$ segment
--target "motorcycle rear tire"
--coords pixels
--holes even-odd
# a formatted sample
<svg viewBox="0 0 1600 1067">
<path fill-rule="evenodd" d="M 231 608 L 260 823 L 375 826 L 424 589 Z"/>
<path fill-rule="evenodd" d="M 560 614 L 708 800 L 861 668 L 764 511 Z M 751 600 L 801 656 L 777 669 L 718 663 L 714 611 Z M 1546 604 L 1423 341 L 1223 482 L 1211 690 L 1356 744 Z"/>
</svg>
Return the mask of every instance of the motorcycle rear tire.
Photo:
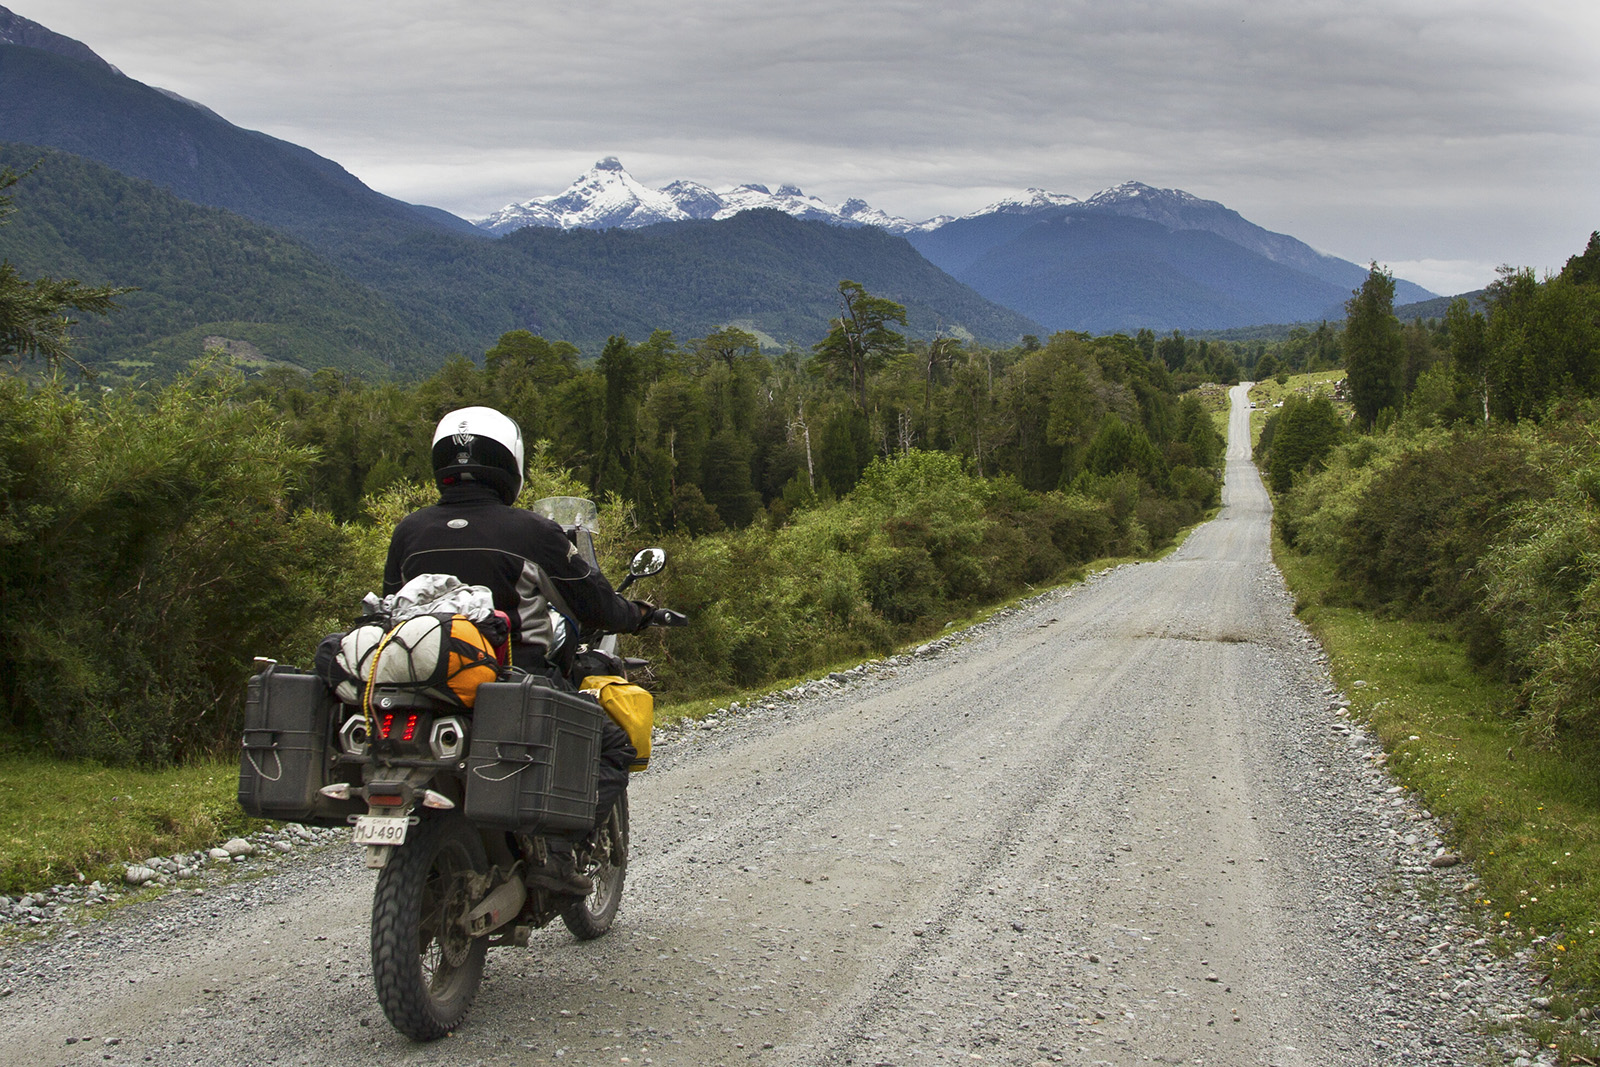
<svg viewBox="0 0 1600 1067">
<path fill-rule="evenodd" d="M 591 940 L 604 935 L 611 927 L 620 904 L 628 860 L 628 830 L 629 824 L 627 795 L 625 790 L 617 800 L 608 819 L 579 850 L 580 867 L 593 880 L 594 888 L 588 896 L 568 906 L 560 915 L 571 933 L 581 940 Z"/>
<path fill-rule="evenodd" d="M 468 937 L 459 922 L 474 905 L 468 882 L 489 869 L 480 835 L 462 815 L 452 814 L 426 818 L 412 829 L 410 840 L 396 849 L 379 873 L 372 912 L 371 943 L 374 980 L 379 1001 L 388 1019 L 398 1031 L 415 1041 L 430 1041 L 445 1036 L 459 1025 L 472 1005 L 482 977 L 487 946 L 485 939 Z"/>
</svg>

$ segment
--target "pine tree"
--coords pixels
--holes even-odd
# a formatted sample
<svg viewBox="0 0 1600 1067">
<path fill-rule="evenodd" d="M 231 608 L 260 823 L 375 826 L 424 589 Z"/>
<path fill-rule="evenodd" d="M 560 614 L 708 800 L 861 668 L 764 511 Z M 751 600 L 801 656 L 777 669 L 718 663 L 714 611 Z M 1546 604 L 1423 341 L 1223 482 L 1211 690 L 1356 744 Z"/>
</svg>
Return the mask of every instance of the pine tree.
<svg viewBox="0 0 1600 1067">
<path fill-rule="evenodd" d="M 69 354 L 70 328 L 75 322 L 64 313 L 69 309 L 98 314 L 108 313 L 116 308 L 115 297 L 132 290 L 125 287 L 92 287 L 83 285 L 75 279 L 59 280 L 45 277 L 30 281 L 23 280 L 9 261 L 0 259 L 0 357 L 16 364 L 31 356 L 42 357 L 53 371 L 65 361 L 84 371 L 88 370 Z M 0 169 L 0 226 L 16 211 L 7 192 L 25 177 L 6 167 Z"/>
<path fill-rule="evenodd" d="M 858 410 L 866 409 L 866 384 L 868 375 L 882 365 L 887 357 L 905 349 L 905 337 L 889 327 L 889 323 L 906 324 L 906 311 L 903 306 L 887 299 L 870 295 L 860 283 L 844 279 L 839 284 L 841 316 L 833 321 L 828 336 L 813 347 L 818 362 L 847 378 Z"/>
<path fill-rule="evenodd" d="M 1370 430 L 1384 408 L 1399 410 L 1403 401 L 1402 379 L 1404 348 L 1401 326 L 1393 312 L 1394 284 L 1393 275 L 1372 263 L 1367 278 L 1346 304 L 1347 318 L 1344 340 L 1346 372 L 1350 397 L 1359 423 Z"/>
</svg>

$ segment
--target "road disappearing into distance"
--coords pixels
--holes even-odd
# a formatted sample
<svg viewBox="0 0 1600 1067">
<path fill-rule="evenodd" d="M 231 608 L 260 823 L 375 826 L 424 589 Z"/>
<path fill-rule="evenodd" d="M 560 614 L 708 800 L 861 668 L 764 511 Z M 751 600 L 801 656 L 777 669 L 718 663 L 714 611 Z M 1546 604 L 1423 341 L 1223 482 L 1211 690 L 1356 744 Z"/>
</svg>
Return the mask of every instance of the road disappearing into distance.
<svg viewBox="0 0 1600 1067">
<path fill-rule="evenodd" d="M 5 1064 L 632 1064 L 1350 1064 L 1502 1062 L 1501 1045 L 1481 1031 L 1529 988 L 1514 963 L 1494 958 L 1464 917 L 1472 880 L 1468 867 L 1431 868 L 1439 829 L 1382 771 L 1373 738 L 1341 715 L 1317 646 L 1299 623 L 1270 556 L 1270 502 L 1250 461 L 1247 395 L 1240 386 L 1232 396 L 1224 508 L 1169 556 L 1039 595 L 971 630 L 708 723 L 665 733 L 650 768 L 632 782 L 634 850 L 619 924 L 606 939 L 578 944 L 557 923 L 522 949 L 494 949 L 473 1014 L 452 1038 L 416 1047 L 388 1028 L 371 989 L 367 923 L 373 877 L 344 843 L 283 863 L 272 873 L 134 905 L 65 937 L 0 947 Z"/>
</svg>

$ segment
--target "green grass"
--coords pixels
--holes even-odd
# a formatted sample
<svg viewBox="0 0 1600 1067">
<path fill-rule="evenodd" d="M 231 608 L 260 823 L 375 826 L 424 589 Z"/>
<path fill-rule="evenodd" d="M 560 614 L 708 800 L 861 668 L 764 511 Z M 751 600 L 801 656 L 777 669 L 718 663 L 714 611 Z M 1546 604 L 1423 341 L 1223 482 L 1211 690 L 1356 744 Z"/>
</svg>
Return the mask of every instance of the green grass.
<svg viewBox="0 0 1600 1067">
<path fill-rule="evenodd" d="M 1568 1015 L 1567 1023 L 1543 1024 L 1536 1031 L 1545 1044 L 1560 1044 L 1564 1055 L 1596 1056 L 1595 1048 L 1571 1015 L 1581 1007 L 1595 1008 L 1600 987 L 1600 784 L 1592 772 L 1598 753 L 1568 745 L 1537 745 L 1525 736 L 1512 710 L 1513 689 L 1475 670 L 1446 625 L 1381 618 L 1337 603 L 1335 579 L 1327 562 L 1284 550 L 1280 542 L 1274 554 L 1297 600 L 1299 615 L 1318 636 L 1329 655 L 1335 681 L 1350 698 L 1352 715 L 1370 725 L 1383 743 L 1392 773 L 1445 822 L 1451 847 L 1473 862 L 1481 882 L 1473 900 L 1484 931 L 1508 948 L 1532 947 L 1537 964 L 1548 971 L 1552 1011 Z"/>
<path fill-rule="evenodd" d="M 0 892 L 12 895 L 63 882 L 120 879 L 124 862 L 208 846 L 262 824 L 246 819 L 236 803 L 237 769 L 235 764 L 209 763 L 157 772 L 13 755 L 0 756 Z"/>
<path fill-rule="evenodd" d="M 1274 413 L 1276 405 L 1289 395 L 1295 393 L 1309 395 L 1324 394 L 1332 398 L 1334 383 L 1345 378 L 1345 370 L 1334 370 L 1292 375 L 1281 386 L 1274 377 L 1255 384 L 1249 395 L 1256 406 L 1251 413 L 1252 449 L 1258 441 L 1266 420 Z M 1335 402 L 1336 407 L 1347 419 L 1353 412 L 1348 403 Z"/>
</svg>

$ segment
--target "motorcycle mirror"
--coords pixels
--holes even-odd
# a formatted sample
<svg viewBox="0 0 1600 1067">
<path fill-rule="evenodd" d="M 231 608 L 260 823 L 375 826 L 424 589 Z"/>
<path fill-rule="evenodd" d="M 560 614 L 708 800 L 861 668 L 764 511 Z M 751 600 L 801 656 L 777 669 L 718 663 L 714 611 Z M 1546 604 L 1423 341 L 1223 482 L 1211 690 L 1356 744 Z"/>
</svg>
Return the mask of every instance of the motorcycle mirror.
<svg viewBox="0 0 1600 1067">
<path fill-rule="evenodd" d="M 664 550 L 658 547 L 651 547 L 639 551 L 633 558 L 629 567 L 628 573 L 631 578 L 642 578 L 651 576 L 658 573 L 665 567 L 666 557 Z"/>
</svg>

